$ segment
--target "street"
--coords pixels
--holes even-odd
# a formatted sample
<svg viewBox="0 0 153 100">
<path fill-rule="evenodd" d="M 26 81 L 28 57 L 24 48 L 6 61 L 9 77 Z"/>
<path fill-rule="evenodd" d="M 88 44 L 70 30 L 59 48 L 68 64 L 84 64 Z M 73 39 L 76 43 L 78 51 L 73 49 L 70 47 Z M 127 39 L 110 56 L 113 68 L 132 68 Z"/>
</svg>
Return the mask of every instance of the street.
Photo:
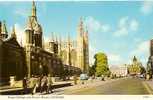
<svg viewBox="0 0 153 100">
<path fill-rule="evenodd" d="M 116 95 L 114 94 L 119 95 L 141 95 L 150 94 L 151 88 L 148 88 L 145 83 L 142 79 L 134 78 L 123 78 L 125 79 L 121 79 L 109 82 L 104 82 L 104 84 L 101 84 L 90 87 L 90 86 L 84 88 L 72 90 L 68 89 L 63 90 L 63 93 L 61 94 L 72 95 L 70 94 L 75 95 L 95 95 L 99 94 L 108 95 Z"/>
</svg>

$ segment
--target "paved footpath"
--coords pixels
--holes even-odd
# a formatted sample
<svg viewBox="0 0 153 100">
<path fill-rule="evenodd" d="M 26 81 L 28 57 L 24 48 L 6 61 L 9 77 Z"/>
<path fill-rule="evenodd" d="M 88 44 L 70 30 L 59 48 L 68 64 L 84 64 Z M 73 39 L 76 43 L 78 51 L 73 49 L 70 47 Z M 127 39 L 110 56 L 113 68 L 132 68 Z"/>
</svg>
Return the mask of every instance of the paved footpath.
<svg viewBox="0 0 153 100">
<path fill-rule="evenodd" d="M 8 86 L 4 86 L 0 88 L 0 94 L 5 95 L 10 95 L 17 94 L 15 95 L 23 94 L 23 90 L 24 91 L 22 87 L 12 87 Z M 54 82 L 53 84 L 53 88 L 56 88 L 54 89 L 64 87 L 71 86 L 71 83 L 73 82 L 69 81 L 65 81 L 61 82 Z M 28 94 L 29 92 L 30 94 L 31 88 L 28 88 L 27 92 L 28 90 Z"/>
<path fill-rule="evenodd" d="M 151 90 L 149 90 L 152 95 L 153 93 L 153 79 L 152 79 L 148 81 L 145 81 L 146 85 L 147 83 L 148 88 L 151 88 Z"/>
</svg>

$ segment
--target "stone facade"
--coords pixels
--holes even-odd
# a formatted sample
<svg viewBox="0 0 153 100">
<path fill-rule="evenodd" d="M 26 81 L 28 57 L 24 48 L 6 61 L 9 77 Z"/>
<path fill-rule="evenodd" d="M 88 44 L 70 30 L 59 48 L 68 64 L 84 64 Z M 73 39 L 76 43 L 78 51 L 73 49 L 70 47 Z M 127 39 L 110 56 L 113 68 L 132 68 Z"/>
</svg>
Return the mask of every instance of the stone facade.
<svg viewBox="0 0 153 100">
<path fill-rule="evenodd" d="M 13 29 L 10 37 L 8 39 L 7 36 L 8 36 L 6 26 L 4 22 L 1 24 L 3 24 L 0 28 L 2 30 L 0 34 L 0 69 L 1 73 L 0 77 L 1 85 L 4 81 L 5 82 L 9 81 L 10 76 L 16 76 L 16 80 L 19 80 L 23 78 L 26 74 L 27 67 L 26 66 L 25 61 L 25 57 L 24 48 L 21 47 L 18 43 L 16 39 L 15 31 L 13 27 Z"/>
<path fill-rule="evenodd" d="M 52 36 L 52 40 L 46 43 L 43 43 L 43 29 L 38 20 L 37 16 L 37 12 L 35 3 L 33 0 L 32 6 L 32 10 L 31 14 L 28 18 L 25 30 L 23 34 L 25 34 L 25 42 L 24 46 L 22 46 L 17 42 L 17 38 L 15 30 L 15 27 L 12 28 L 11 36 L 9 38 L 8 35 L 7 28 L 5 22 L 0 22 L 0 56 L 1 80 L 5 79 L 8 81 L 10 76 L 16 76 L 17 80 L 21 79 L 25 76 L 31 77 L 33 75 L 51 74 L 53 76 L 63 76 L 63 73 L 66 73 L 66 75 L 70 75 L 79 74 L 82 72 L 86 73 L 88 72 L 89 62 L 88 38 L 88 31 L 84 29 L 84 25 L 82 20 L 81 18 L 79 23 L 78 30 L 78 37 L 77 39 L 72 41 L 69 35 L 67 41 L 62 41 L 60 38 L 58 41 L 57 37 Z"/>
<path fill-rule="evenodd" d="M 150 54 L 147 65 L 149 67 L 151 67 L 152 71 L 153 74 L 153 39 L 151 40 L 150 41 Z"/>
<path fill-rule="evenodd" d="M 114 66 L 110 67 L 111 74 L 118 76 L 116 77 L 123 76 L 127 76 L 128 72 L 127 66 L 125 65 L 120 65 L 122 66 L 117 67 L 119 66 Z"/>
<path fill-rule="evenodd" d="M 63 62 L 63 64 L 67 66 L 67 65 L 80 68 L 83 73 L 88 73 L 89 65 L 89 54 L 88 37 L 88 33 L 87 29 L 85 30 L 82 18 L 81 17 L 78 27 L 78 32 L 77 36 L 78 35 L 76 40 L 72 40 L 69 34 L 66 40 L 62 40 L 60 36 L 58 40 L 54 33 L 52 33 L 52 38 L 49 43 L 46 43 L 45 48 L 46 50 L 50 52 L 54 52 L 54 54 L 56 50 L 56 55 L 57 53 L 62 60 Z"/>
<path fill-rule="evenodd" d="M 131 75 L 138 75 L 142 74 L 142 69 L 143 67 L 141 62 L 139 61 L 138 60 L 134 55 L 132 62 L 132 64 L 129 64 L 128 67 L 128 73 Z"/>
<path fill-rule="evenodd" d="M 63 72 L 68 69 L 70 71 L 77 68 L 74 67 L 76 66 L 70 67 L 64 66 L 63 62 L 60 57 L 59 54 L 58 48 L 60 48 L 58 42 L 52 41 L 48 42 L 48 44 L 47 49 L 44 48 L 43 43 L 43 32 L 42 28 L 37 19 L 36 8 L 35 2 L 33 0 L 32 7 L 32 12 L 31 16 L 28 17 L 28 19 L 25 31 L 26 40 L 25 47 L 26 56 L 26 60 L 28 71 L 28 77 L 31 77 L 31 75 L 50 74 L 53 76 L 62 76 Z M 78 69 L 74 71 L 74 74 L 79 70 L 81 69 Z"/>
</svg>

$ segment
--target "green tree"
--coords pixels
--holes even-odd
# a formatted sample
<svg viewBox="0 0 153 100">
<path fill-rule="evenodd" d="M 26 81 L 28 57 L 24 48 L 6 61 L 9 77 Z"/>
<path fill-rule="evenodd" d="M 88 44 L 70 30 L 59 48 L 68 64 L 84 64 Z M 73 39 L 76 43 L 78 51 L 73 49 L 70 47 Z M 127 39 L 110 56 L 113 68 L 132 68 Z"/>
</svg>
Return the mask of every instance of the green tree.
<svg viewBox="0 0 153 100">
<path fill-rule="evenodd" d="M 102 76 L 100 75 L 108 76 L 110 73 L 108 66 L 108 61 L 107 56 L 103 53 L 98 53 L 93 57 L 95 58 L 95 62 L 94 65 L 96 69 L 96 76 Z"/>
<path fill-rule="evenodd" d="M 96 69 L 94 65 L 91 66 L 93 67 L 89 67 L 89 76 L 91 76 L 95 75 Z"/>
<path fill-rule="evenodd" d="M 141 66 L 141 74 L 147 73 L 146 72 L 146 71 L 144 67 L 145 66 Z"/>
</svg>

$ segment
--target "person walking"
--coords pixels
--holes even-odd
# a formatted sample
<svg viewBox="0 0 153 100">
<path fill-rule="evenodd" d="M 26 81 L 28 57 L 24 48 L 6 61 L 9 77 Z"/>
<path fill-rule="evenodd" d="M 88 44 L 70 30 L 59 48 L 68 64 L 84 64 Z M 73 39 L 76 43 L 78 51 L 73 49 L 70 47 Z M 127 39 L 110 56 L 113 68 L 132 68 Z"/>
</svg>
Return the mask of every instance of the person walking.
<svg viewBox="0 0 153 100">
<path fill-rule="evenodd" d="M 27 78 L 25 76 L 22 81 L 23 93 L 24 94 L 28 93 L 27 92 Z"/>
<path fill-rule="evenodd" d="M 34 83 L 33 94 L 35 94 L 39 83 L 38 84 L 38 79 L 35 75 L 34 79 Z"/>
<path fill-rule="evenodd" d="M 74 77 L 74 84 L 77 85 L 77 80 L 78 80 L 76 75 L 74 75 L 73 79 Z"/>
<path fill-rule="evenodd" d="M 53 91 L 52 83 L 53 85 L 52 79 L 50 74 L 48 74 L 47 81 L 47 93 L 51 93 L 49 92 L 53 93 L 53 92 L 52 89 Z"/>
<path fill-rule="evenodd" d="M 45 76 L 44 75 L 41 81 L 41 86 L 40 93 L 41 93 L 45 90 L 47 93 L 47 77 Z"/>
<path fill-rule="evenodd" d="M 34 78 L 33 74 L 31 78 L 30 79 L 30 83 L 31 93 L 33 96 L 36 92 L 35 89 L 36 89 L 35 85 L 36 87 L 36 78 Z"/>
</svg>

